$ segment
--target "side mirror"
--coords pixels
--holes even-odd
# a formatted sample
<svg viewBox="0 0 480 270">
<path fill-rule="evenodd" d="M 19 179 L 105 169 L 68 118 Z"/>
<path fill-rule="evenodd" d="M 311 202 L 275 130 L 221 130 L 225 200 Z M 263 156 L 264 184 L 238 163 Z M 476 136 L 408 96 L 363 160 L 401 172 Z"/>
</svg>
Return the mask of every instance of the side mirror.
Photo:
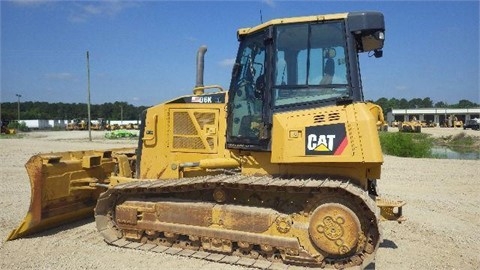
<svg viewBox="0 0 480 270">
<path fill-rule="evenodd" d="M 372 12 L 353 12 L 349 13 L 348 18 L 348 28 L 355 37 L 357 43 L 357 47 L 359 52 L 369 52 L 374 51 L 375 57 L 381 57 L 381 50 L 383 47 L 385 39 L 385 27 L 384 18 L 382 13 L 378 12 L 370 11 Z"/>
<path fill-rule="evenodd" d="M 360 35 L 360 39 L 362 50 L 366 52 L 369 51 L 380 51 L 383 47 L 385 39 L 385 35 L 383 31 L 376 31 L 374 32 L 362 32 L 358 35 Z"/>
</svg>

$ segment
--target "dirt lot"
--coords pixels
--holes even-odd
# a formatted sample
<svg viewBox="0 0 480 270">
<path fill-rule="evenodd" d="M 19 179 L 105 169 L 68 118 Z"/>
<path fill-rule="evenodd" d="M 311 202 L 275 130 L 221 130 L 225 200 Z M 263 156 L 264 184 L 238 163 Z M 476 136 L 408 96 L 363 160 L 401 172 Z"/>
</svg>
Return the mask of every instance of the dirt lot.
<svg viewBox="0 0 480 270">
<path fill-rule="evenodd" d="M 404 224 L 384 223 L 384 240 L 377 254 L 376 268 L 389 270 L 406 269 L 480 269 L 480 172 L 480 161 L 468 160 L 444 160 L 400 158 L 389 156 L 385 156 L 382 178 L 379 183 L 381 193 L 386 196 L 407 201 L 404 212 L 408 219 Z M 216 263 L 172 255 L 118 248 L 107 245 L 96 231 L 93 219 L 87 220 L 42 233 L 29 238 L 6 242 L 0 241 L 0 269 L 196 269 L 246 269 L 242 267 Z M 97 149 L 136 145 L 136 141 L 111 141 L 103 139 L 103 132 L 94 132 L 94 142 L 88 142 L 88 133 L 77 131 L 72 132 L 33 132 L 20 139 L 0 139 L 0 171 L 0 207 L 3 211 L 0 215 L 0 238 L 5 239 L 12 229 L 19 225 L 28 209 L 30 197 L 30 188 L 27 175 L 23 165 L 31 155 L 42 152 Z M 444 136 L 464 131 L 460 130 L 435 128 L 422 130 L 422 132 Z M 480 131 L 471 131 L 467 130 L 467 134 L 480 136 Z"/>
</svg>

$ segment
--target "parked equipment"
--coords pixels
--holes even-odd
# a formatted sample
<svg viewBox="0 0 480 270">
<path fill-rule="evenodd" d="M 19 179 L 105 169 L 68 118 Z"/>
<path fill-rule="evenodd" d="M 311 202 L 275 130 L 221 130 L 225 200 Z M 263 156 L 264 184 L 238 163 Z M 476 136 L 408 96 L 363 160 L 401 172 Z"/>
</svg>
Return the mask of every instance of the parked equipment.
<svg viewBox="0 0 480 270">
<path fill-rule="evenodd" d="M 385 219 L 403 222 L 402 207 L 406 203 L 379 198 L 376 188 L 383 160 L 377 129 L 378 120 L 384 117 L 381 109 L 363 100 L 358 53 L 367 52 L 381 58 L 384 41 L 384 18 L 380 12 L 354 12 L 348 13 L 277 19 L 253 27 L 238 30 L 239 48 L 228 93 L 217 85 L 203 86 L 204 47 L 200 48 L 197 58 L 197 79 L 193 95 L 182 96 L 147 109 L 142 116 L 138 148 L 53 153 L 34 155 L 26 165 L 32 187 L 32 197 L 30 209 L 22 224 L 9 235 L 10 240 L 90 215 L 94 207 L 97 228 L 109 244 L 143 250 L 169 250 L 165 246 L 180 250 L 177 254 L 236 264 L 250 260 L 253 265 L 266 269 L 272 262 L 329 268 L 364 267 L 373 260 L 382 238 L 379 221 Z"/>
<path fill-rule="evenodd" d="M 476 118 L 468 120 L 467 120 L 463 126 L 463 128 L 464 130 L 469 128 L 473 130 L 479 130 L 480 128 L 480 119 Z"/>
<path fill-rule="evenodd" d="M 98 118 L 95 122 L 91 123 L 91 129 L 93 130 L 97 130 L 102 131 L 106 129 L 107 122 L 106 121 L 104 118 Z M 88 125 L 87 128 L 88 130 Z"/>
<path fill-rule="evenodd" d="M 76 119 L 72 119 L 69 123 L 68 122 L 65 128 L 69 131 L 76 130 L 87 130 L 88 128 L 88 126 L 87 121 L 86 121 L 83 119 L 74 118 Z"/>
<path fill-rule="evenodd" d="M 421 133 L 422 126 L 421 122 L 414 120 L 410 121 L 400 122 L 398 124 L 399 131 L 402 132 Z"/>
<path fill-rule="evenodd" d="M 8 120 L 0 120 L 0 134 L 16 134 L 16 130 L 13 128 L 9 128 L 10 121 Z"/>
</svg>

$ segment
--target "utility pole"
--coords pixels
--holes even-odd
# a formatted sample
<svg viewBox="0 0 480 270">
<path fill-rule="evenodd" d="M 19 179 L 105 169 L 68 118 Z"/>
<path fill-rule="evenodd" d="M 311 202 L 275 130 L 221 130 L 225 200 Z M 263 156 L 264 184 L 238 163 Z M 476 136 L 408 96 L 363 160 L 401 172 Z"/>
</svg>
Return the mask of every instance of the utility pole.
<svg viewBox="0 0 480 270">
<path fill-rule="evenodd" d="M 19 124 L 20 120 L 20 98 L 23 96 L 19 94 L 16 94 L 17 98 L 18 98 L 17 103 L 17 121 Z"/>
<path fill-rule="evenodd" d="M 121 126 L 123 123 L 123 105 L 120 105 L 121 113 Z"/>
<path fill-rule="evenodd" d="M 87 126 L 88 124 L 89 137 L 89 141 L 92 141 L 91 128 L 91 119 L 90 100 L 90 75 L 89 56 L 89 51 L 86 52 L 87 64 L 87 94 L 88 98 L 87 101 L 88 119 Z"/>
</svg>

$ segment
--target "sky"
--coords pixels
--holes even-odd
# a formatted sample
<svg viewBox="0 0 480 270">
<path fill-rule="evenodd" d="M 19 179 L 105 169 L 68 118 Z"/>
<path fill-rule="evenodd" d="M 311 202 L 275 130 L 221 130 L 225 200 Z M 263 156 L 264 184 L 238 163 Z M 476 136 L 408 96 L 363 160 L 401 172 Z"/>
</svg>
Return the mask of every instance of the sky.
<svg viewBox="0 0 480 270">
<path fill-rule="evenodd" d="M 433 101 L 455 104 L 464 99 L 480 104 L 479 19 L 479 1 L 292 1 L 267 0 L 245 1 L 30 1 L 0 1 L 1 22 L 1 102 L 16 102 L 21 94 L 20 101 L 78 103 L 87 103 L 87 50 L 89 54 L 91 104 L 122 101 L 137 106 L 150 106 L 191 93 L 195 83 L 195 69 L 196 53 L 201 44 L 209 47 L 205 59 L 204 85 L 218 84 L 228 89 L 234 60 L 238 46 L 236 32 L 238 28 L 251 27 L 275 18 L 370 10 L 380 11 L 385 15 L 386 35 L 383 57 L 378 59 L 361 53 L 361 70 L 365 98 L 374 101 L 382 97 L 389 98 L 406 99 L 430 97 Z"/>
</svg>

